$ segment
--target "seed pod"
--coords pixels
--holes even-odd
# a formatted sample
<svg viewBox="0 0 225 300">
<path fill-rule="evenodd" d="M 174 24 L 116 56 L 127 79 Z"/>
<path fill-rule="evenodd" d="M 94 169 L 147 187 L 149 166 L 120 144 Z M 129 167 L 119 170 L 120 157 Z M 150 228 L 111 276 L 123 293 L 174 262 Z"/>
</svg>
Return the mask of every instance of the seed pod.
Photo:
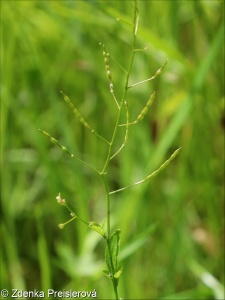
<svg viewBox="0 0 225 300">
<path fill-rule="evenodd" d="M 147 103 L 146 104 L 146 105 L 138 116 L 136 120 L 135 121 L 128 124 L 128 125 L 132 125 L 136 124 L 136 123 L 144 118 L 148 111 L 150 106 L 151 106 L 154 100 L 156 92 L 153 92 L 150 97 Z M 118 125 L 121 126 L 127 126 L 127 124 L 120 124 L 122 125 Z"/>
<path fill-rule="evenodd" d="M 150 106 L 151 106 L 155 97 L 155 92 L 153 92 L 150 97 L 147 103 L 146 104 L 146 105 L 139 115 L 136 121 L 135 120 L 136 124 L 139 120 L 142 120 L 148 111 Z"/>
<path fill-rule="evenodd" d="M 65 101 L 71 109 L 75 115 L 84 126 L 93 132 L 94 131 L 90 126 L 84 119 L 77 109 L 75 108 L 73 104 L 70 100 L 68 96 L 66 95 L 61 91 L 61 92 L 63 95 L 63 97 Z"/>
</svg>

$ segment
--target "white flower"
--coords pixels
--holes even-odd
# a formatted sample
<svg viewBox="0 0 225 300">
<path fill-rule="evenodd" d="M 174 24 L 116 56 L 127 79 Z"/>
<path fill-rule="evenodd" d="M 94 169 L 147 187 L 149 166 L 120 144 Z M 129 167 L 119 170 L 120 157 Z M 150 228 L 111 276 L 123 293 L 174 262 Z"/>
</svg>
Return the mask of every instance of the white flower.
<svg viewBox="0 0 225 300">
<path fill-rule="evenodd" d="M 60 192 L 56 198 L 57 202 L 61 205 L 65 205 L 66 204 L 66 200 L 61 198 L 61 195 Z"/>
</svg>

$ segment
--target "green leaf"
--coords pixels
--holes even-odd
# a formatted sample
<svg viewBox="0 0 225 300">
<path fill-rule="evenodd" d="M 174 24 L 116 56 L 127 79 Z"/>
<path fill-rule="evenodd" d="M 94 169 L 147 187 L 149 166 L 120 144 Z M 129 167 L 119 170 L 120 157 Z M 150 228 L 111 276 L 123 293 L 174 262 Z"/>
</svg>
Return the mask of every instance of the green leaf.
<svg viewBox="0 0 225 300">
<path fill-rule="evenodd" d="M 121 266 L 117 269 L 119 270 L 114 274 L 114 278 L 118 279 L 122 273 L 123 269 L 123 266 Z"/>
<path fill-rule="evenodd" d="M 88 226 L 88 227 L 97 232 L 104 237 L 106 237 L 105 234 L 103 226 L 101 226 L 97 223 L 93 221 L 89 223 Z"/>
<path fill-rule="evenodd" d="M 105 255 L 105 261 L 108 268 L 108 272 L 111 274 L 113 274 L 113 267 L 112 263 L 109 249 L 109 247 L 108 243 L 106 248 Z"/>
<path fill-rule="evenodd" d="M 105 257 L 106 264 L 110 273 L 112 275 L 116 273 L 117 269 L 117 260 L 119 252 L 120 237 L 120 233 L 121 231 L 119 229 L 114 232 L 109 241 L 106 248 Z"/>
<path fill-rule="evenodd" d="M 110 241 L 110 245 L 112 257 L 113 262 L 114 270 L 117 270 L 117 258 L 119 253 L 120 243 L 120 233 L 122 232 L 118 229 L 112 236 Z"/>
</svg>

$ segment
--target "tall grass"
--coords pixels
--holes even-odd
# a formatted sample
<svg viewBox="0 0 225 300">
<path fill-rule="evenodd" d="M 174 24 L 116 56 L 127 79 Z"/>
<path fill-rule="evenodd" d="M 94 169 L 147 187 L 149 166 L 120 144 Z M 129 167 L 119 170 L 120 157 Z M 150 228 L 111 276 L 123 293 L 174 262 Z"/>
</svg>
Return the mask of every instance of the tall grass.
<svg viewBox="0 0 225 300">
<path fill-rule="evenodd" d="M 107 287 L 107 278 L 101 276 L 103 266 L 102 253 L 104 247 L 97 234 L 88 231 L 83 224 L 75 223 L 59 232 L 57 224 L 67 220 L 67 212 L 56 205 L 55 196 L 60 191 L 82 217 L 88 220 L 105 218 L 105 200 L 100 181 L 76 163 L 71 164 L 69 159 L 53 146 L 49 150 L 49 143 L 38 133 L 37 128 L 44 128 L 81 157 L 98 168 L 104 161 L 107 148 L 81 127 L 79 122 L 67 108 L 60 94 L 60 90 L 65 91 L 85 118 L 102 135 L 108 138 L 112 135 L 111 126 L 116 110 L 113 100 L 109 102 L 107 81 L 99 42 L 106 44 L 114 58 L 122 65 L 127 65 L 130 38 L 129 27 L 118 22 L 116 17 L 131 22 L 133 2 L 106 1 L 85 2 L 37 1 L 1 2 L 2 31 L 1 56 L 1 165 L 2 169 L 1 202 L 2 206 L 1 229 L 1 288 L 36 289 L 42 290 L 53 289 L 97 290 L 99 299 L 112 298 Z M 130 119 L 134 120 L 144 105 L 150 89 L 157 90 L 156 100 L 141 125 L 132 127 L 130 131 L 130 142 L 115 161 L 111 175 L 111 183 L 118 189 L 138 180 L 156 168 L 177 146 L 183 146 L 182 155 L 167 169 L 152 181 L 115 195 L 113 199 L 113 226 L 119 224 L 123 235 L 121 242 L 121 258 L 124 269 L 119 288 L 119 294 L 129 299 L 222 299 L 223 265 L 223 144 L 222 133 L 224 122 L 222 111 L 224 98 L 223 55 L 223 3 L 219 1 L 139 1 L 140 17 L 138 46 L 147 50 L 137 54 L 131 79 L 134 83 L 151 75 L 168 59 L 168 63 L 161 77 L 145 86 L 136 87 L 130 96 Z M 114 85 L 118 87 L 118 95 L 122 94 L 121 71 L 117 65 L 111 63 Z M 210 280 L 205 280 L 204 274 L 211 274 Z M 122 133 L 118 144 L 124 140 Z M 91 186 L 91 195 L 87 188 Z"/>
</svg>

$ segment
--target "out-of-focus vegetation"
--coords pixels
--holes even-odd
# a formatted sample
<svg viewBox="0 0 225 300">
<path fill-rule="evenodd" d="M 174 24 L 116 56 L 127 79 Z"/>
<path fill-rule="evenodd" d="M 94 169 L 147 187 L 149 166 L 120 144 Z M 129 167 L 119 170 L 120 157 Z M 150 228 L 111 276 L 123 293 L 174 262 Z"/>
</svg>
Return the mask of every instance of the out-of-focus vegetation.
<svg viewBox="0 0 225 300">
<path fill-rule="evenodd" d="M 75 118 L 62 99 L 61 90 L 65 92 L 96 131 L 110 140 L 115 122 L 116 107 L 110 94 L 101 49 L 99 42 L 104 43 L 112 58 L 126 68 L 130 52 L 131 28 L 116 18 L 132 23 L 133 1 L 1 1 L 1 10 L 1 181 L 1 289 L 46 290 L 50 288 L 57 290 L 96 290 L 100 300 L 113 298 L 110 281 L 101 274 L 104 267 L 104 245 L 97 234 L 88 230 L 83 224 L 75 221 L 61 230 L 56 226 L 69 218 L 67 211 L 55 203 L 55 198 L 60 191 L 77 214 L 87 220 L 101 221 L 106 215 L 105 197 L 101 181 L 79 163 L 70 159 L 38 132 L 38 127 L 47 131 L 80 157 L 101 170 L 106 156 L 106 145 L 97 139 Z M 216 1 L 139 1 L 140 21 L 138 35 L 138 47 L 147 49 L 136 54 L 132 76 L 132 83 L 151 77 L 168 58 L 168 63 L 161 76 L 153 81 L 130 89 L 128 100 L 131 120 L 135 120 L 153 90 L 157 91 L 156 101 L 144 120 L 131 128 L 127 145 L 112 164 L 109 176 L 112 189 L 122 187 L 145 177 L 161 164 L 176 148 L 182 146 L 182 152 L 159 176 L 148 182 L 113 196 L 113 225 L 122 230 L 121 257 L 124 267 L 119 287 L 119 295 L 127 299 L 223 299 L 224 257 L 223 222 L 224 218 L 223 185 L 224 74 L 224 2 Z M 125 75 L 117 64 L 110 61 L 115 93 L 120 100 Z M 125 128 L 121 128 L 117 146 L 123 141 Z"/>
</svg>

